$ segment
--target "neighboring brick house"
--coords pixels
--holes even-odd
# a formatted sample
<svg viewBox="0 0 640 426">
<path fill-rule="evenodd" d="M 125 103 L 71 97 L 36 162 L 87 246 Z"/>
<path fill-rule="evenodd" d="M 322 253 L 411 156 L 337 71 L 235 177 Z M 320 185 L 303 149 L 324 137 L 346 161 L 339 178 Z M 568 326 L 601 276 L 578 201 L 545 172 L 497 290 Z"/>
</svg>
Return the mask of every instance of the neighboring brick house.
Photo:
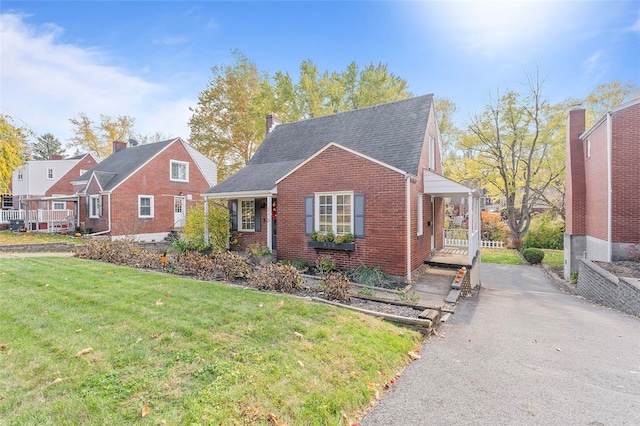
<svg viewBox="0 0 640 426">
<path fill-rule="evenodd" d="M 81 195 L 80 216 L 81 227 L 92 234 L 105 234 L 117 238 L 131 237 L 138 241 L 158 241 L 164 238 L 174 229 L 183 227 L 188 204 L 201 200 L 200 194 L 216 183 L 217 168 L 213 162 L 180 139 L 176 138 L 164 141 L 129 148 L 125 142 L 115 141 L 113 154 L 88 171 L 74 182 L 75 191 Z"/>
<path fill-rule="evenodd" d="M 29 160 L 15 170 L 12 175 L 12 194 L 2 197 L 2 207 L 5 212 L 0 222 L 6 222 L 6 217 L 19 218 L 24 221 L 27 229 L 46 231 L 73 226 L 76 218 L 78 196 L 68 196 L 73 192 L 72 181 L 97 164 L 96 160 L 90 153 L 67 158 L 55 154 L 48 160 Z"/>
<path fill-rule="evenodd" d="M 585 131 L 585 109 L 574 109 L 569 112 L 567 121 L 566 188 L 565 206 L 566 210 L 566 225 L 564 241 L 565 277 L 578 270 L 580 258 L 599 261 L 612 261 L 629 259 L 629 246 L 640 244 L 640 175 L 637 168 L 640 163 L 640 98 L 610 110 Z"/>
<path fill-rule="evenodd" d="M 443 244 L 444 196 L 470 194 L 474 191 L 441 176 L 440 142 L 432 94 L 405 100 L 281 125 L 276 115 L 267 116 L 267 137 L 246 166 L 204 194 L 205 198 L 228 200 L 232 217 L 232 228 L 241 248 L 257 243 L 275 250 L 278 260 L 306 259 L 313 262 L 320 256 L 331 256 L 341 269 L 354 268 L 362 264 L 381 267 L 386 273 L 410 279 L 414 271 Z M 338 235 L 355 234 L 355 244 L 321 247 L 310 242 L 310 233 L 330 231 Z"/>
</svg>

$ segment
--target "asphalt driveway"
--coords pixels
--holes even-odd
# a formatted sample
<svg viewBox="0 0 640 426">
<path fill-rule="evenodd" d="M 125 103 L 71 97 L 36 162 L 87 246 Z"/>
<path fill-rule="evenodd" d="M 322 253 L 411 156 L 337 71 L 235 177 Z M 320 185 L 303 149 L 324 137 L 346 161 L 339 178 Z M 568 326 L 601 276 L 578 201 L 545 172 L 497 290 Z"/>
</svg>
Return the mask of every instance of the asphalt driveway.
<svg viewBox="0 0 640 426">
<path fill-rule="evenodd" d="M 360 425 L 594 425 L 640 425 L 640 319 L 595 305 L 583 299 L 559 292 L 541 268 L 530 266 L 483 264 L 481 273 L 482 289 L 478 295 L 463 300 L 452 318 L 438 329 L 439 337 L 433 336 L 422 346 L 421 359 L 412 363 L 378 404 L 361 420 Z"/>
</svg>

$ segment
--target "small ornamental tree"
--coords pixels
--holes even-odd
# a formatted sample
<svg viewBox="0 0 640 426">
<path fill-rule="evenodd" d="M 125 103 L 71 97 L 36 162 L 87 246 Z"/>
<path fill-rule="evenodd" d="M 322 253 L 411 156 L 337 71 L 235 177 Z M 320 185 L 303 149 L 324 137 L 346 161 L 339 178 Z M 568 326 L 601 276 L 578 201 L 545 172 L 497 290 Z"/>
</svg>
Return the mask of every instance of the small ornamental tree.
<svg viewBox="0 0 640 426">
<path fill-rule="evenodd" d="M 209 246 L 206 246 L 204 236 L 204 202 L 198 202 L 188 207 L 183 235 L 184 240 L 192 247 L 199 250 L 211 248 L 213 252 L 221 252 L 226 250 L 227 246 L 230 219 L 228 209 L 222 204 L 210 202 L 208 214 Z"/>
</svg>

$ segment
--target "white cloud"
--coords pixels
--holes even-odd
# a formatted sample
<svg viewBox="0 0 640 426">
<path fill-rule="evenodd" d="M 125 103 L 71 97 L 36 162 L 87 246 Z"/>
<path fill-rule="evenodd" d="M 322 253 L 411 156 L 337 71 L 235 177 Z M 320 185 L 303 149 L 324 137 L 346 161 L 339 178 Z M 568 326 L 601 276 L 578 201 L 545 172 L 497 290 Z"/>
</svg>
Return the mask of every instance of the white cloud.
<svg viewBox="0 0 640 426">
<path fill-rule="evenodd" d="M 114 64 L 108 53 L 96 48 L 87 48 L 59 42 L 64 30 L 53 23 L 37 27 L 27 24 L 28 17 L 4 12 L 0 17 L 0 58 L 2 62 L 0 73 L 1 88 L 0 113 L 9 114 L 26 123 L 39 135 L 50 131 L 64 143 L 71 137 L 72 131 L 69 119 L 84 111 L 91 119 L 98 120 L 100 114 L 116 115 L 130 115 L 136 119 L 135 130 L 140 133 L 161 132 L 180 135 L 186 138 L 189 100 L 184 99 L 172 100 L 166 86 L 148 81 Z"/>
</svg>

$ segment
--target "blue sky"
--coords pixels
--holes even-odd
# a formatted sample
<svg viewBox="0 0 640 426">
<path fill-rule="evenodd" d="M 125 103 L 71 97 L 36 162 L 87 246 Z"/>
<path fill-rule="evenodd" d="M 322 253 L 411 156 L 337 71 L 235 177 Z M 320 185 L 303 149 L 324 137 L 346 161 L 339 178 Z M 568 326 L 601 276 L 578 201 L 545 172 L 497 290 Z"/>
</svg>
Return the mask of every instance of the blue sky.
<svg viewBox="0 0 640 426">
<path fill-rule="evenodd" d="M 407 80 L 413 95 L 432 93 L 437 97 L 447 97 L 458 105 L 457 123 L 464 125 L 468 117 L 482 110 L 496 90 L 524 89 L 525 72 L 534 73 L 537 65 L 545 79 L 545 95 L 552 101 L 584 97 L 599 84 L 620 80 L 640 84 L 640 1 L 424 1 L 276 2 L 70 1 L 1 1 L 0 6 L 0 113 L 14 116 L 39 134 L 51 132 L 64 143 L 73 135 L 69 119 L 82 111 L 98 121 L 100 114 L 135 116 L 135 132 L 146 134 L 158 131 L 168 136 L 189 137 L 188 121 L 199 92 L 205 89 L 213 66 L 230 62 L 230 50 L 238 48 L 266 72 L 286 71 L 297 81 L 299 64 L 309 58 L 322 70 L 341 71 L 353 60 L 362 67 L 372 63 L 387 63 L 389 71 Z"/>
</svg>

